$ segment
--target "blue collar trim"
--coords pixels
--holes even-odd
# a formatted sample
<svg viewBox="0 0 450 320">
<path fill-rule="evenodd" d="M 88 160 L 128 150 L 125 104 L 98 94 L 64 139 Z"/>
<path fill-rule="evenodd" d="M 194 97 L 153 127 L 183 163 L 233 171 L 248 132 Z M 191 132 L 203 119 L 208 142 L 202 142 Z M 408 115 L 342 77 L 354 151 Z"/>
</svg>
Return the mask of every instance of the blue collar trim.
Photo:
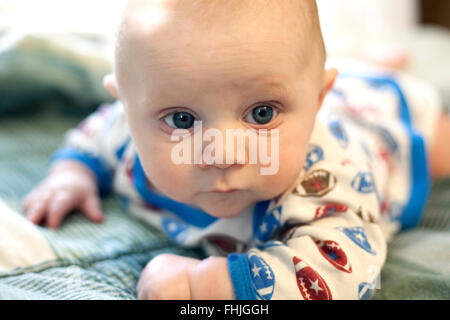
<svg viewBox="0 0 450 320">
<path fill-rule="evenodd" d="M 212 216 L 198 208 L 179 202 L 173 200 L 163 195 L 155 193 L 148 188 L 146 182 L 146 177 L 139 158 L 136 154 L 134 169 L 133 172 L 135 185 L 139 193 L 148 204 L 165 209 L 170 211 L 187 223 L 200 228 L 205 228 L 215 222 L 218 218 Z"/>
</svg>

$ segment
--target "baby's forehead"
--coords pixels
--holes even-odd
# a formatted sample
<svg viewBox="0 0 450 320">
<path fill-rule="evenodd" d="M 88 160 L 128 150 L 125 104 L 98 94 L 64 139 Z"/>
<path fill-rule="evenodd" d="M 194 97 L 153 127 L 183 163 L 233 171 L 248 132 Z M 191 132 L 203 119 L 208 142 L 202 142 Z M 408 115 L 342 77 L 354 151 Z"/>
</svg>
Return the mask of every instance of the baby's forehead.
<svg viewBox="0 0 450 320">
<path fill-rule="evenodd" d="M 203 66 L 225 72 L 228 67 L 229 72 L 246 71 L 243 66 L 249 68 L 253 65 L 276 64 L 298 64 L 311 63 L 312 59 L 307 56 L 312 52 L 312 33 L 306 29 L 305 24 L 313 27 L 312 18 L 307 16 L 308 10 L 302 8 L 315 1 L 308 0 L 191 0 L 187 1 L 175 0 L 133 0 L 128 4 L 118 35 L 116 47 L 116 70 L 123 69 L 124 73 L 131 71 L 130 62 L 136 64 L 135 69 L 139 71 L 143 66 L 155 66 L 184 70 L 186 74 L 197 71 L 197 67 Z"/>
<path fill-rule="evenodd" d="M 119 32 L 118 43 L 129 38 L 137 40 L 151 42 L 154 38 L 172 36 L 170 40 L 175 41 L 185 34 L 192 43 L 208 35 L 220 34 L 229 36 L 237 40 L 243 37 L 247 40 L 260 36 L 266 37 L 268 42 L 276 38 L 282 41 L 288 39 L 292 41 L 298 40 L 305 42 L 320 33 L 316 11 L 312 9 L 314 0 L 282 0 L 278 1 L 268 0 L 143 0 L 131 0 L 125 10 Z"/>
</svg>

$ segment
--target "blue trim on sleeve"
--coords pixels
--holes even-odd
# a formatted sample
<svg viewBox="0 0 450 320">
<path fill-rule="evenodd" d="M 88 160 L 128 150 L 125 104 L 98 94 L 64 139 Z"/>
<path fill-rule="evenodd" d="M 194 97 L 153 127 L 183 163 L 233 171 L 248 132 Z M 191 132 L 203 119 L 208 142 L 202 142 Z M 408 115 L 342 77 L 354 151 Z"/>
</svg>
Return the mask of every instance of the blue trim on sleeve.
<svg viewBox="0 0 450 320">
<path fill-rule="evenodd" d="M 383 86 L 390 86 L 397 93 L 399 100 L 399 110 L 398 108 L 399 115 L 402 121 L 406 125 L 411 126 L 412 122 L 407 102 L 402 90 L 396 80 L 392 75 L 391 77 L 385 76 L 381 77 L 371 76 L 365 76 L 365 80 L 369 82 L 371 85 L 380 87 Z"/>
<path fill-rule="evenodd" d="M 253 291 L 252 280 L 247 255 L 243 254 L 232 253 L 227 258 L 229 270 L 234 289 L 235 295 L 237 300 L 257 300 L 257 297 L 254 290 Z"/>
<path fill-rule="evenodd" d="M 101 196 L 107 195 L 111 189 L 113 177 L 113 171 L 105 161 L 99 157 L 93 156 L 87 153 L 74 148 L 66 147 L 58 150 L 53 154 L 50 160 L 50 163 L 54 163 L 58 161 L 66 159 L 75 160 L 80 162 L 88 167 L 94 174 L 97 180 L 98 189 Z"/>
<path fill-rule="evenodd" d="M 405 207 L 401 218 L 402 230 L 415 227 L 419 222 L 425 209 L 426 203 L 429 193 L 431 184 L 430 179 L 426 154 L 425 144 L 422 136 L 416 133 L 411 126 L 408 130 L 411 140 L 411 152 L 412 188 L 409 201 Z"/>
<path fill-rule="evenodd" d="M 215 222 L 218 218 L 214 217 L 199 209 L 194 207 L 171 199 L 161 194 L 155 193 L 148 188 L 146 182 L 146 177 L 139 158 L 136 154 L 134 169 L 133 173 L 134 177 L 135 185 L 139 193 L 148 204 L 165 209 L 170 211 L 186 222 L 194 226 L 201 228 L 205 228 Z"/>
<path fill-rule="evenodd" d="M 414 129 L 406 97 L 405 97 L 401 88 L 393 75 L 367 76 L 368 75 L 344 74 L 339 75 L 345 77 L 359 77 L 365 80 L 375 86 L 388 86 L 392 88 L 398 96 L 399 100 L 398 111 L 400 117 L 410 138 L 411 150 L 411 190 L 409 199 L 406 204 L 400 217 L 400 221 L 402 226 L 402 230 L 414 227 L 419 223 L 421 217 L 424 212 L 431 185 L 431 178 L 429 172 L 425 143 L 422 135 Z"/>
</svg>

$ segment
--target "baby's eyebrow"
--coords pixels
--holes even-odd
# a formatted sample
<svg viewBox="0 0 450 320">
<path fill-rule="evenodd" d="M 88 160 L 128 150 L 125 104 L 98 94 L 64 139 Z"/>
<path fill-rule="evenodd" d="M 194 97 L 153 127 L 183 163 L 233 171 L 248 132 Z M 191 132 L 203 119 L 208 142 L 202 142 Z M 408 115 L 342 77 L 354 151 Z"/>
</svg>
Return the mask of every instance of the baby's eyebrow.
<svg viewBox="0 0 450 320">
<path fill-rule="evenodd" d="M 268 79 L 263 79 L 259 77 L 257 77 L 253 81 L 247 82 L 248 84 L 248 88 L 250 89 L 254 88 L 256 90 L 260 90 L 262 89 L 268 92 L 282 94 L 286 94 L 288 91 L 288 87 L 285 82 L 282 81 L 277 79 L 272 78 Z"/>
<path fill-rule="evenodd" d="M 278 97 L 282 98 L 287 96 L 290 90 L 288 85 L 280 77 L 261 75 L 256 75 L 258 76 L 247 77 L 243 80 L 231 85 L 235 88 L 246 91 L 248 94 L 260 96 L 265 96 Z M 180 98 L 180 92 L 177 90 L 172 90 L 168 88 L 160 88 L 157 94 L 151 98 L 151 103 L 157 103 L 173 99 L 178 100 L 177 98 Z"/>
</svg>

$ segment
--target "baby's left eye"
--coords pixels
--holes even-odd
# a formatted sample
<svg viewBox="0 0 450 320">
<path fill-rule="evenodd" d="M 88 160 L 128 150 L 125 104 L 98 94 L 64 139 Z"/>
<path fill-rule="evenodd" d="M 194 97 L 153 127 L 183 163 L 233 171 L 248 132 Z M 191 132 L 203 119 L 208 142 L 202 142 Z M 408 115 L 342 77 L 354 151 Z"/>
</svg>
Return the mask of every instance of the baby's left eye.
<svg viewBox="0 0 450 320">
<path fill-rule="evenodd" d="M 183 112 L 177 112 L 167 115 L 164 119 L 167 125 L 174 129 L 188 129 L 194 126 L 195 117 L 191 114 L 187 112 L 181 111 Z"/>
<path fill-rule="evenodd" d="M 261 105 L 254 108 L 246 115 L 245 120 L 250 123 L 259 124 L 266 124 L 270 122 L 275 116 L 277 114 L 276 110 L 272 107 L 268 105 Z"/>
</svg>

